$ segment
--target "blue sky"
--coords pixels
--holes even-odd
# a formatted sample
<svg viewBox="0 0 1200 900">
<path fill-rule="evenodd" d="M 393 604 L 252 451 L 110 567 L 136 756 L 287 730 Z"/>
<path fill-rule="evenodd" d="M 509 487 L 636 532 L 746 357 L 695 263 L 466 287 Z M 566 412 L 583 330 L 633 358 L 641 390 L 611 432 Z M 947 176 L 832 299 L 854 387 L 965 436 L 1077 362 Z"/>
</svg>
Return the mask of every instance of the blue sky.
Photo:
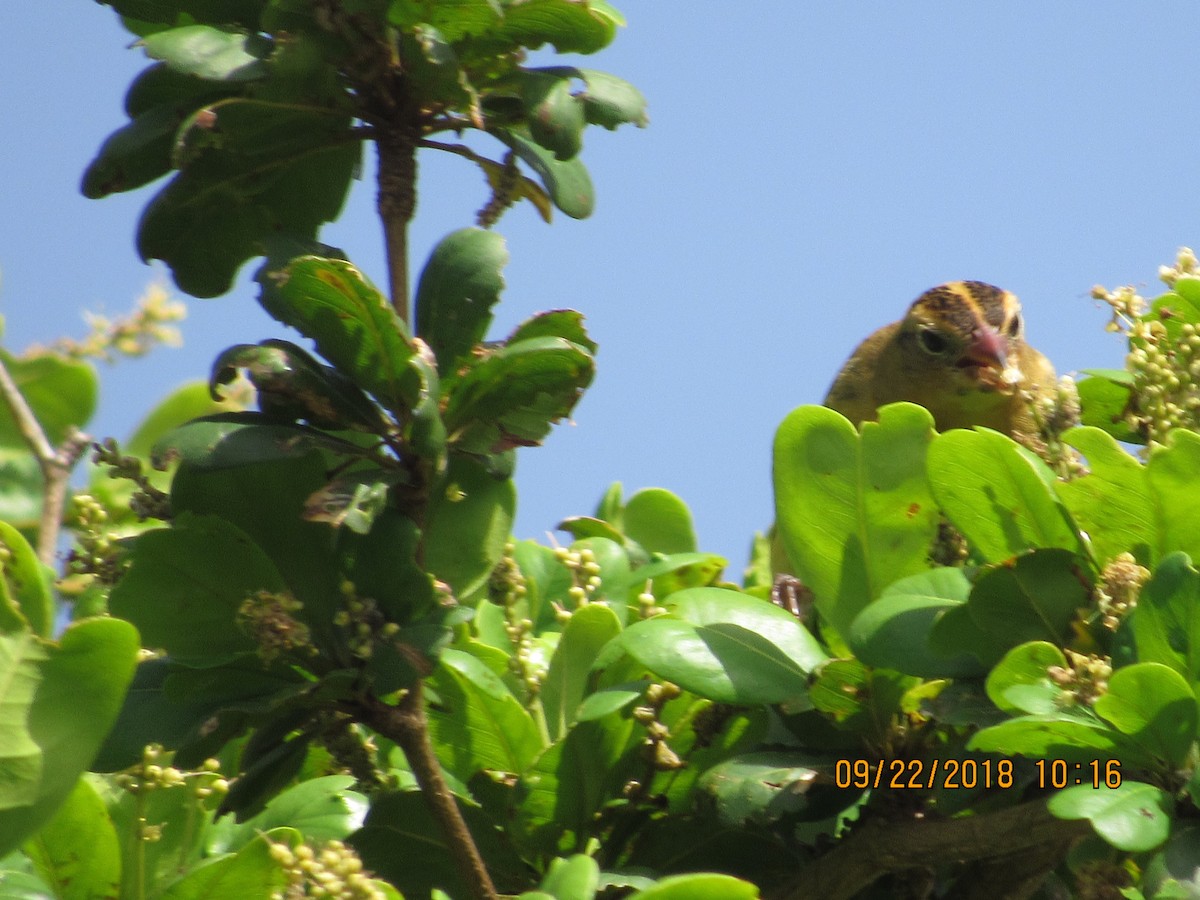
<svg viewBox="0 0 1200 900">
<path fill-rule="evenodd" d="M 584 153 L 599 194 L 592 219 L 543 225 L 528 208 L 511 211 L 499 224 L 512 254 L 496 335 L 540 309 L 581 308 L 600 347 L 598 378 L 569 425 L 520 458 L 518 537 L 540 537 L 564 516 L 589 513 L 608 482 L 670 488 L 692 505 L 702 547 L 728 556 L 739 573 L 751 534 L 771 521 L 770 444 L 777 423 L 796 405 L 819 402 L 844 358 L 871 329 L 898 318 L 917 293 L 946 280 L 972 278 L 999 284 L 1023 298 L 1030 339 L 1064 371 L 1120 365 L 1123 345 L 1102 328 L 1108 317 L 1087 294 L 1093 284 L 1137 284 L 1157 294 L 1156 270 L 1182 245 L 1196 245 L 1200 125 L 1195 106 L 1195 35 L 1200 32 L 1200 6 L 1191 3 L 1027 2 L 696 3 L 683 0 L 618 2 L 630 23 L 608 50 L 581 63 L 625 77 L 650 100 L 650 128 L 588 133 Z M 147 64 L 108 8 L 82 0 L 0 4 L 0 111 L 4 136 L 0 188 L 0 312 L 6 317 L 8 349 L 84 330 L 81 309 L 120 313 L 163 271 L 141 264 L 132 245 L 137 219 L 151 191 L 91 202 L 78 193 L 79 176 L 104 137 L 123 123 L 122 100 L 130 79 Z M 213 357 L 227 345 L 287 335 L 254 304 L 249 265 L 225 298 L 190 301 L 184 347 L 103 370 L 104 397 L 93 433 L 126 436 L 158 397 L 183 380 L 205 376 Z M 414 272 L 441 235 L 470 223 L 486 196 L 477 172 L 462 159 L 422 156 L 422 201 L 412 237 Z M 357 184 L 342 220 L 324 233 L 379 284 L 385 275 L 369 179 Z"/>
</svg>

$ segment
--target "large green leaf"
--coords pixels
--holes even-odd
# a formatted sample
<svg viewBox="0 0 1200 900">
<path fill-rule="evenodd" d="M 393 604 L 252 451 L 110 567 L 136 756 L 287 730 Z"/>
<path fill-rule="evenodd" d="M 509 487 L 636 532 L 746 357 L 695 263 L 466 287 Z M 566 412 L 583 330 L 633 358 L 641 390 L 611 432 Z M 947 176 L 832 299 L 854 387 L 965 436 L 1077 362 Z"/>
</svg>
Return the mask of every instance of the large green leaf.
<svg viewBox="0 0 1200 900">
<path fill-rule="evenodd" d="M 428 710 L 431 735 L 443 764 L 464 783 L 483 770 L 498 776 L 521 774 L 529 767 L 542 747 L 542 742 L 532 718 L 498 677 L 474 656 L 455 649 L 448 649 L 442 654 L 438 669 L 429 679 L 429 684 L 438 699 Z"/>
<path fill-rule="evenodd" d="M 1096 790 L 1090 785 L 1071 786 L 1050 798 L 1046 807 L 1056 816 L 1063 819 L 1087 819 L 1102 838 L 1116 848 L 1130 852 L 1143 853 L 1159 846 L 1166 840 L 1170 830 L 1174 804 L 1169 793 L 1159 788 L 1139 782 L 1125 782 L 1118 787 Z"/>
<path fill-rule="evenodd" d="M 358 385 L 364 387 L 390 409 L 403 412 L 416 406 L 429 386 L 421 384 L 410 362 L 418 351 L 405 326 L 386 299 L 359 270 L 346 260 L 309 255 L 269 261 L 256 276 L 262 287 L 260 301 L 269 314 L 314 340 L 319 353 Z"/>
<path fill-rule="evenodd" d="M 451 388 L 444 415 L 449 440 L 465 452 L 479 454 L 495 453 L 516 447 L 541 444 L 555 422 L 569 415 L 594 375 L 594 359 L 586 349 L 562 338 L 540 337 L 516 342 L 497 349 L 472 366 Z"/>
<path fill-rule="evenodd" d="M 928 569 L 927 555 L 937 530 L 938 512 L 925 480 L 925 456 L 934 433 L 932 419 L 926 410 L 911 404 L 897 404 L 882 408 L 879 422 L 863 423 L 861 436 L 841 414 L 823 407 L 801 407 L 787 416 L 775 437 L 774 464 L 777 528 L 796 573 L 816 595 L 817 607 L 839 632 L 846 633 L 855 617 L 892 582 Z"/>
<path fill-rule="evenodd" d="M 420 276 L 416 294 L 416 333 L 430 345 L 437 358 L 439 371 L 444 378 L 454 372 L 461 358 L 468 354 L 485 336 L 492 317 L 491 310 L 504 287 L 502 271 L 509 258 L 504 239 L 497 233 L 476 228 L 468 228 L 453 232 L 436 246 Z"/>
<path fill-rule="evenodd" d="M 0 559 L 0 632 L 17 632 L 29 626 L 39 637 L 50 638 L 55 626 L 55 605 L 51 585 L 54 574 L 37 559 L 35 551 L 16 528 L 4 521 L 0 521 L 0 546 L 4 551 L 4 557 Z"/>
<path fill-rule="evenodd" d="M 1128 373 L 1121 369 L 1120 374 L 1125 377 L 1119 380 L 1096 373 L 1079 381 L 1077 387 L 1081 404 L 1081 421 L 1083 425 L 1101 429 L 1119 441 L 1141 444 L 1145 442 L 1145 438 L 1134 431 L 1126 422 L 1126 414 L 1131 398 L 1131 385 L 1127 382 Z"/>
<path fill-rule="evenodd" d="M 1085 456 L 1089 471 L 1085 476 L 1067 481 L 1055 481 L 1054 488 L 1079 528 L 1088 535 L 1094 557 L 1102 565 L 1122 552 L 1131 552 L 1144 564 L 1152 566 L 1161 554 L 1162 539 L 1159 512 L 1152 493 L 1146 469 L 1120 447 L 1112 436 L 1099 428 L 1083 427 L 1070 430 L 1062 439 Z"/>
<path fill-rule="evenodd" d="M 148 646 L 162 648 L 175 657 L 215 657 L 255 651 L 254 640 L 236 626 L 237 613 L 244 601 L 258 591 L 282 591 L 286 583 L 276 567 L 250 537 L 233 525 L 215 516 L 180 516 L 170 529 L 158 529 L 139 535 L 132 550 L 130 570 L 113 589 L 110 599 L 111 612 L 136 624 Z"/>
<path fill-rule="evenodd" d="M 930 487 L 941 509 L 967 538 L 972 549 L 988 562 L 998 562 L 1034 548 L 1061 547 L 1075 552 L 1081 549 L 1080 539 L 1051 488 L 1055 478 L 1042 462 L 1004 435 L 986 429 L 949 431 L 938 436 L 929 450 L 928 469 Z"/>
<path fill-rule="evenodd" d="M 1051 760 L 1064 760 L 1070 763 L 1086 763 L 1099 759 L 1118 759 L 1129 768 L 1154 769 L 1156 761 L 1137 741 L 1112 728 L 1092 714 L 1074 707 L 1069 707 L 1050 713 L 1024 716 L 1007 720 L 979 731 L 968 742 L 968 749 Z"/>
<path fill-rule="evenodd" d="M 947 612 L 963 605 L 970 591 L 970 584 L 961 568 L 942 567 L 902 579 L 889 586 L 856 617 L 846 637 L 857 657 L 872 666 L 887 668 L 922 677 L 956 677 L 981 673 L 981 666 L 974 658 L 962 652 L 967 648 L 959 644 L 952 653 L 941 653 L 932 638 L 936 624 Z"/>
<path fill-rule="evenodd" d="M 620 633 L 621 625 L 614 611 L 603 604 L 590 604 L 575 611 L 563 631 L 542 684 L 541 697 L 550 738 L 556 740 L 565 734 L 568 727 L 576 720 L 579 706 L 585 696 L 591 668 L 603 647 Z"/>
<path fill-rule="evenodd" d="M 623 511 L 624 533 L 648 552 L 665 554 L 694 553 L 698 548 L 690 511 L 684 501 L 670 491 L 660 488 L 647 488 L 637 492 L 630 498 Z"/>
<path fill-rule="evenodd" d="M 1142 589 L 1136 609 L 1128 620 L 1140 661 L 1161 663 L 1169 666 L 1180 674 L 1195 688 L 1200 685 L 1200 575 L 1192 565 L 1189 557 L 1183 553 L 1172 553 L 1163 559 L 1155 569 L 1152 577 Z"/>
<path fill-rule="evenodd" d="M 54 896 L 63 900 L 91 900 L 98 897 L 114 897 L 118 895 L 121 881 L 121 850 L 116 832 L 100 797 L 87 781 L 80 779 L 54 817 L 23 847 L 43 880 L 54 888 Z"/>
<path fill-rule="evenodd" d="M 1172 772 L 1184 766 L 1197 738 L 1197 724 L 1200 720 L 1195 693 L 1182 676 L 1168 666 L 1157 663 L 1140 663 L 1118 669 L 1109 680 L 1108 689 L 1094 704 L 1095 711 L 1120 731 L 1136 739 L 1141 746 L 1158 760 L 1164 773 Z"/>
<path fill-rule="evenodd" d="M 519 3 L 505 3 L 503 23 L 491 33 L 505 42 L 534 49 L 550 42 L 558 52 L 590 54 L 604 48 L 614 39 L 617 27 L 624 24 L 623 18 L 607 3 L 579 3 L 572 0 L 527 0 Z"/>
<path fill-rule="evenodd" d="M 620 638 L 628 653 L 655 673 L 705 698 L 748 706 L 766 703 L 803 703 L 807 695 L 809 674 L 827 659 L 825 652 L 794 616 L 763 600 L 723 588 L 694 588 L 674 593 L 666 602 L 669 613 L 632 624 Z"/>
<path fill-rule="evenodd" d="M 1050 678 L 1049 671 L 1052 667 L 1066 669 L 1067 661 L 1061 649 L 1049 642 L 1030 642 L 1011 649 L 989 674 L 986 683 L 987 695 L 998 708 L 1012 715 L 1026 713 L 1038 715 L 1054 713 L 1065 705 L 1064 689 Z"/>
<path fill-rule="evenodd" d="M 128 623 L 111 617 L 81 620 L 68 627 L 57 644 L 48 644 L 28 633 L 0 636 L 0 668 L 3 672 L 3 720 L 0 724 L 0 783 L 0 856 L 12 850 L 49 820 L 74 788 L 79 777 L 90 763 L 116 718 L 133 673 L 140 644 L 136 630 Z"/>
<path fill-rule="evenodd" d="M 147 37 L 141 42 L 148 56 L 164 62 L 175 72 L 214 81 L 252 81 L 266 77 L 268 69 L 264 59 L 271 51 L 271 44 L 259 35 L 227 31 L 210 26 L 196 24 L 162 31 Z"/>
<path fill-rule="evenodd" d="M 1080 608 L 1086 606 L 1091 597 L 1091 580 L 1084 562 L 1072 553 L 1052 548 L 1025 553 L 1008 563 L 985 569 L 973 585 L 966 609 L 980 630 L 987 634 L 995 644 L 1005 648 L 1031 641 L 1045 640 L 1063 646 L 1071 636 L 1071 624 Z"/>
<path fill-rule="evenodd" d="M 1181 429 L 1172 431 L 1166 445 L 1153 449 L 1146 470 L 1146 476 L 1154 495 L 1162 531 L 1164 551 L 1182 550 L 1194 558 L 1200 558 L 1200 434 Z"/>
<path fill-rule="evenodd" d="M 466 598 L 482 587 L 502 556 L 510 534 L 515 511 L 515 489 L 511 479 L 493 477 L 481 463 L 467 457 L 453 456 L 441 480 L 434 485 L 424 532 L 424 564 L 436 577 L 450 585 L 458 597 Z"/>
<path fill-rule="evenodd" d="M 162 259 L 170 266 L 177 285 L 199 297 L 215 296 L 228 290 L 239 267 L 248 259 L 266 252 L 265 241 L 280 234 L 314 238 L 320 226 L 338 216 L 360 157 L 359 143 L 345 139 L 350 122 L 349 115 L 294 103 L 232 98 L 216 106 L 211 127 L 192 127 L 186 132 L 177 151 L 178 175 L 147 205 L 138 229 L 138 248 L 143 260 Z"/>
</svg>

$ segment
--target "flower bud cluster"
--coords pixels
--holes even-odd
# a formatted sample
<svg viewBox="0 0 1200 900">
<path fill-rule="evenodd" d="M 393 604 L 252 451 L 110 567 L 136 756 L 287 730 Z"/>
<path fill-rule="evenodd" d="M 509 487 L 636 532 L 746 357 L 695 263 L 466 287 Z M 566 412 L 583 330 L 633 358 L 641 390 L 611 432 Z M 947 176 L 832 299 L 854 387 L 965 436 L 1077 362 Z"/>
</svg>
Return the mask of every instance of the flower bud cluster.
<svg viewBox="0 0 1200 900">
<path fill-rule="evenodd" d="M 505 621 L 505 632 L 515 651 L 509 660 L 509 668 L 522 683 L 530 700 L 538 695 L 546 672 L 546 666 L 533 648 L 534 623 L 528 616 L 528 583 L 515 558 L 516 545 L 511 541 L 505 544 L 504 554 L 493 571 L 489 584 L 489 593 L 493 603 L 498 603 L 503 608 Z"/>
<path fill-rule="evenodd" d="M 84 313 L 90 330 L 87 336 L 79 340 L 62 338 L 48 348 L 40 347 L 31 348 L 30 355 L 58 354 L 74 360 L 95 359 L 112 362 L 119 356 L 132 357 L 144 356 L 158 344 L 178 347 L 182 342 L 179 329 L 172 324 L 186 317 L 186 306 L 181 302 L 172 300 L 161 285 L 151 285 L 139 301 L 134 311 L 123 318 L 111 320 L 103 315 Z"/>
<path fill-rule="evenodd" d="M 88 494 L 81 493 L 73 496 L 71 502 L 71 523 L 75 533 L 75 544 L 67 560 L 67 571 L 73 575 L 92 576 L 103 584 L 114 584 L 120 576 L 122 569 L 116 534 L 107 528 L 109 517 L 108 510 L 94 497 Z"/>
<path fill-rule="evenodd" d="M 386 620 L 374 599 L 357 596 L 356 586 L 348 580 L 344 580 L 339 587 L 343 598 L 341 609 L 333 616 L 333 624 L 350 632 L 347 641 L 350 650 L 358 658 L 364 660 L 372 657 L 377 641 L 389 642 L 397 636 L 401 630 L 398 624 Z"/>
<path fill-rule="evenodd" d="M 1107 691 L 1109 679 L 1112 673 L 1111 659 L 1094 655 L 1086 655 L 1068 649 L 1064 651 L 1068 662 L 1068 666 L 1052 666 L 1047 669 L 1049 679 L 1063 689 L 1062 704 L 1066 706 L 1090 706 Z"/>
<path fill-rule="evenodd" d="M 1132 554 L 1125 552 L 1118 555 L 1105 566 L 1101 574 L 1101 582 L 1097 589 L 1097 601 L 1102 617 L 1102 624 L 1110 630 L 1115 631 L 1124 617 L 1136 606 L 1138 597 L 1143 586 L 1150 576 L 1149 570 L 1138 564 Z"/>
<path fill-rule="evenodd" d="M 672 771 L 684 767 L 686 764 L 667 743 L 670 736 L 670 730 L 660 719 L 662 710 L 666 703 L 678 697 L 682 692 L 678 686 L 669 682 L 651 684 L 647 689 L 645 703 L 633 709 L 632 718 L 646 728 L 647 736 L 643 743 L 643 755 L 655 771 Z"/>
<path fill-rule="evenodd" d="M 555 558 L 572 573 L 573 584 L 567 593 L 576 609 L 596 600 L 596 595 L 602 586 L 601 569 L 592 550 L 586 547 L 576 550 L 560 547 L 555 549 Z M 564 618 L 569 618 L 569 611 L 565 613 Z"/>
<path fill-rule="evenodd" d="M 238 611 L 238 621 L 243 630 L 253 638 L 258 645 L 258 654 L 265 663 L 270 663 L 284 653 L 299 652 L 309 656 L 315 655 L 318 651 L 311 641 L 311 635 L 308 626 L 293 615 L 303 608 L 303 604 L 287 591 L 276 592 L 259 590 L 242 602 Z"/>
<path fill-rule="evenodd" d="M 329 898 L 333 900 L 383 900 L 386 896 L 368 872 L 363 869 L 362 862 L 352 848 L 337 840 L 329 840 L 315 849 L 304 843 L 293 847 L 283 842 L 271 842 L 270 855 L 283 869 L 288 882 L 287 888 L 272 895 L 274 900 L 299 900 L 303 898 Z"/>
<path fill-rule="evenodd" d="M 1180 276 L 1195 276 L 1200 273 L 1200 263 L 1191 248 L 1181 247 L 1178 252 L 1174 266 L 1160 266 L 1158 274 L 1160 280 L 1173 289 Z"/>
<path fill-rule="evenodd" d="M 113 438 L 107 438 L 102 443 L 95 445 L 94 461 L 99 465 L 108 465 L 108 477 L 132 481 L 137 486 L 137 490 L 129 500 L 129 509 L 138 516 L 140 521 L 150 518 L 165 520 L 170 519 L 170 504 L 168 494 L 154 486 L 143 472 L 141 460 L 136 457 L 122 454 L 119 444 Z"/>
<path fill-rule="evenodd" d="M 229 783 L 220 773 L 220 762 L 215 759 L 207 759 L 197 770 L 191 771 L 180 770 L 170 764 L 172 755 L 157 744 L 150 744 L 144 748 L 141 762 L 113 776 L 116 786 L 135 796 L 143 796 L 156 791 L 185 787 L 197 802 L 202 803 L 212 797 L 222 797 L 229 790 Z M 141 819 L 138 839 L 153 843 L 161 838 L 163 825 L 152 825 Z"/>
<path fill-rule="evenodd" d="M 1200 421 L 1200 336 L 1195 325 L 1187 322 L 1180 327 L 1177 340 L 1172 341 L 1165 325 L 1155 320 L 1135 323 L 1130 333 L 1132 347 L 1127 358 L 1127 367 L 1133 377 L 1133 402 L 1127 416 L 1130 426 L 1146 436 L 1152 444 L 1162 444 L 1170 430 L 1179 427 L 1195 429 Z"/>
</svg>

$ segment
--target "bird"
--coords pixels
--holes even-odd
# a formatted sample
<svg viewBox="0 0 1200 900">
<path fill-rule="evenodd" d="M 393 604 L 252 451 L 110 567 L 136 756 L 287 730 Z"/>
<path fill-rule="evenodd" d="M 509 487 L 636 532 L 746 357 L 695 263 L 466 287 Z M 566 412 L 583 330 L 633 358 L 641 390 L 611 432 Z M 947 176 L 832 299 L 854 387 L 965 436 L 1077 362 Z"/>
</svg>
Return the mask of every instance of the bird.
<svg viewBox="0 0 1200 900">
<path fill-rule="evenodd" d="M 983 425 L 1016 438 L 1038 434 L 1034 402 L 1052 396 L 1057 386 L 1053 367 L 1044 355 L 1026 343 L 1020 302 L 1013 293 L 980 281 L 954 281 L 926 290 L 912 303 L 903 319 L 879 328 L 858 345 L 835 378 L 823 404 L 845 415 L 855 426 L 876 418 L 879 406 L 906 400 L 923 406 L 932 414 L 938 431 Z"/>
<path fill-rule="evenodd" d="M 918 404 L 932 413 L 937 430 L 986 426 L 1035 447 L 1042 437 L 1037 402 L 1056 398 L 1056 374 L 1049 360 L 1026 342 L 1020 302 L 1013 293 L 980 281 L 954 281 L 929 289 L 915 299 L 902 319 L 877 329 L 858 345 L 832 382 L 823 404 L 842 414 L 855 426 L 876 419 L 879 407 L 902 400 Z M 771 597 L 776 603 L 795 612 L 809 601 L 795 600 L 806 590 L 796 581 L 775 525 L 769 534 L 771 568 L 776 578 Z"/>
</svg>

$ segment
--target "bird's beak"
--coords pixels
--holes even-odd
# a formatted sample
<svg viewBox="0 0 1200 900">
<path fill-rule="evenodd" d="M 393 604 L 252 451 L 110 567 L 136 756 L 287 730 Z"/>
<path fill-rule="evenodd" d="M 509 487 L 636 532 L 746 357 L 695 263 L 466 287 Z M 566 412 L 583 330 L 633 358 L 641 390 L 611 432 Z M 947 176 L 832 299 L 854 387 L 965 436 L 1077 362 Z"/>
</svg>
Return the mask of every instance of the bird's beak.
<svg viewBox="0 0 1200 900">
<path fill-rule="evenodd" d="M 1015 360 L 1010 364 L 1008 340 L 994 329 L 988 326 L 974 334 L 973 338 L 959 362 L 959 366 L 968 369 L 974 369 L 979 383 L 989 389 L 1009 392 L 1023 381 L 1023 376 Z"/>
<path fill-rule="evenodd" d="M 973 366 L 982 369 L 993 369 L 1000 373 L 1008 369 L 1008 349 L 1007 340 L 991 327 L 985 327 L 975 333 L 971 342 L 960 360 L 959 365 L 964 367 Z"/>
</svg>

